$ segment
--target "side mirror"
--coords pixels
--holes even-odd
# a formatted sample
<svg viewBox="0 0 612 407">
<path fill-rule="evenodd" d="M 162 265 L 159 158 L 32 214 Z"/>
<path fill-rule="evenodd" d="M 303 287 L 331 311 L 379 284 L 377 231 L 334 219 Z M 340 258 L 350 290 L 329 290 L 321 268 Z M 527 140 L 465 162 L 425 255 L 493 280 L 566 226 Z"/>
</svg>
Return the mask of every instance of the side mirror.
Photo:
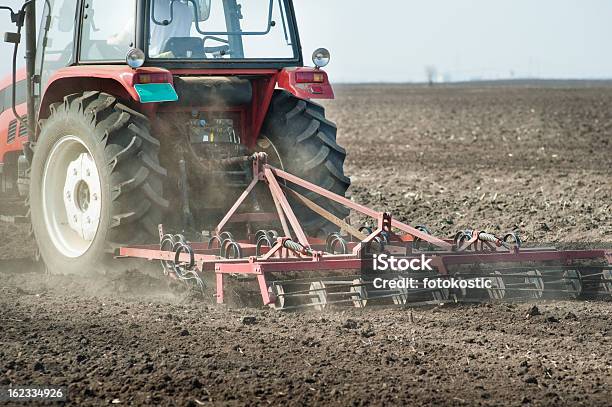
<svg viewBox="0 0 612 407">
<path fill-rule="evenodd" d="M 202 22 L 208 20 L 210 16 L 211 6 L 211 0 L 194 0 L 193 4 L 190 2 L 191 5 L 195 4 L 197 8 L 195 12 L 197 22 Z"/>
</svg>

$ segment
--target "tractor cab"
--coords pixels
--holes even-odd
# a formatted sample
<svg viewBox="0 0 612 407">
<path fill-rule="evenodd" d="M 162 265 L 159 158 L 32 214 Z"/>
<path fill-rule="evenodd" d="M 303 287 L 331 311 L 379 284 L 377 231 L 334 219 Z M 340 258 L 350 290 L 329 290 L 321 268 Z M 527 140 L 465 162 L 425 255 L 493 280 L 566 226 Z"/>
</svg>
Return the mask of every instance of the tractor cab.
<svg viewBox="0 0 612 407">
<path fill-rule="evenodd" d="M 41 76 L 38 87 L 41 94 L 55 71 L 66 66 L 125 64 L 128 53 L 134 49 L 131 60 L 135 67 L 160 67 L 170 69 L 218 69 L 222 68 L 241 69 L 267 68 L 276 69 L 302 66 L 301 50 L 291 1 L 254 0 L 51 0 L 42 2 L 42 21 L 37 50 L 37 69 Z"/>
</svg>

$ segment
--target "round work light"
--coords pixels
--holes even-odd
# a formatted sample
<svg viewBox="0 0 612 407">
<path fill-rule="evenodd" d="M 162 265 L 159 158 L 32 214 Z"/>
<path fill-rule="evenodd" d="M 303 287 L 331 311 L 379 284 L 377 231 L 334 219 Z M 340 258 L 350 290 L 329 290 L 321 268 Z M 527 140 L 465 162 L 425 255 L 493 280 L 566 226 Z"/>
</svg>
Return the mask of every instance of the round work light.
<svg viewBox="0 0 612 407">
<path fill-rule="evenodd" d="M 145 59 L 145 55 L 143 51 L 137 48 L 133 48 L 128 51 L 128 52 L 126 56 L 126 62 L 131 68 L 135 69 L 140 67 L 144 65 Z"/>
<path fill-rule="evenodd" d="M 320 49 L 315 50 L 312 57 L 312 60 L 314 64 L 317 68 L 322 68 L 328 65 L 330 61 L 330 53 L 327 49 L 323 48 L 318 48 Z"/>
</svg>

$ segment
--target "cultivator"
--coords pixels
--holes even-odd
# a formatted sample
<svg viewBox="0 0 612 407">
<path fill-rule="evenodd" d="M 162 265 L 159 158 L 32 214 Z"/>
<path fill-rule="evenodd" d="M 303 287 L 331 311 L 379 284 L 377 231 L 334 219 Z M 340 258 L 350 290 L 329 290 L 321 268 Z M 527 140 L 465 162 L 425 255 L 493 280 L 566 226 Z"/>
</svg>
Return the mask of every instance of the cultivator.
<svg viewBox="0 0 612 407">
<path fill-rule="evenodd" d="M 462 230 L 452 239 L 442 239 L 432 236 L 424 226 L 412 227 L 392 218 L 391 214 L 375 211 L 267 164 L 266 154 L 252 155 L 253 179 L 248 187 L 204 243 L 188 243 L 183 236 L 166 234 L 160 225 L 160 246 L 137 246 L 120 248 L 119 256 L 161 260 L 166 275 L 204 287 L 205 276 L 216 276 L 216 300 L 223 304 L 230 279 L 237 284 L 251 284 L 257 287 L 263 304 L 281 310 L 308 308 L 320 310 L 333 306 L 363 307 L 373 305 L 394 305 L 407 306 L 456 302 L 519 300 L 550 298 L 612 298 L 612 250 L 558 250 L 552 247 L 525 247 L 518 236 L 512 232 L 500 237 L 482 231 Z M 336 225 L 342 231 L 322 238 L 306 236 L 292 208 L 290 201 L 307 207 L 315 214 Z M 336 217 L 298 191 L 320 195 L 374 221 L 375 227 L 356 227 Z M 239 213 L 239 209 L 259 183 L 267 184 L 277 212 Z M 394 257 L 399 265 L 427 259 L 432 269 L 424 271 L 375 271 L 372 267 L 373 258 L 382 254 Z M 277 225 L 281 231 L 254 228 L 261 224 Z M 245 230 L 236 233 L 236 225 Z"/>
</svg>

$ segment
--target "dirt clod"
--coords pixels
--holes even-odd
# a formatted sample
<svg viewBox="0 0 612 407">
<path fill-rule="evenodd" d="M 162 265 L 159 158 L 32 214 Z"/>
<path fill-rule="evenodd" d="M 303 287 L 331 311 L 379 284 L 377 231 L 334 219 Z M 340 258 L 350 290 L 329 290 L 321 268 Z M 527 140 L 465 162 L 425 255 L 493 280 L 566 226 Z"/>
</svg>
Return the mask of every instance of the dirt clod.
<svg viewBox="0 0 612 407">
<path fill-rule="evenodd" d="M 541 315 L 540 311 L 538 307 L 534 305 L 535 306 L 530 307 L 526 315 L 528 316 L 526 317 L 531 317 Z"/>
<path fill-rule="evenodd" d="M 348 319 L 342 324 L 342 328 L 353 330 L 358 328 L 359 327 L 359 323 L 356 320 L 352 319 Z"/>
<path fill-rule="evenodd" d="M 253 325 L 257 323 L 257 318 L 254 316 L 243 316 L 241 319 L 241 323 L 244 325 Z"/>
<path fill-rule="evenodd" d="M 567 312 L 564 318 L 567 320 L 578 320 L 578 318 L 576 314 L 572 312 Z"/>
</svg>

